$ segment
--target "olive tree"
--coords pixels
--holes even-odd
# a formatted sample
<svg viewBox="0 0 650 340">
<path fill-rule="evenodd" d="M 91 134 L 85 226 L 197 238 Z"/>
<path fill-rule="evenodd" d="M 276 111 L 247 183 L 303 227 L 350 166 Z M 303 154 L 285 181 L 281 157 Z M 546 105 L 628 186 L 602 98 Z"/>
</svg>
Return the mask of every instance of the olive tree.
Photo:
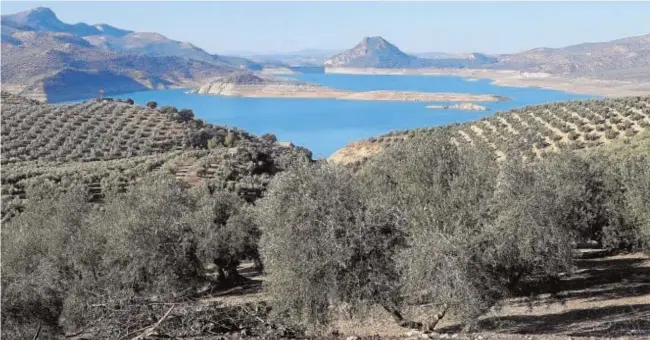
<svg viewBox="0 0 650 340">
<path fill-rule="evenodd" d="M 453 314 L 459 321 L 469 324 L 503 298 L 518 292 L 524 279 L 553 277 L 571 268 L 572 231 L 563 219 L 572 211 L 573 207 L 565 209 L 564 205 L 577 197 L 568 195 L 555 199 L 555 187 L 546 188 L 544 177 L 540 177 L 520 161 L 521 157 L 511 159 L 507 164 L 499 164 L 491 153 L 482 152 L 473 147 L 453 144 L 448 131 L 441 130 L 430 136 L 417 136 L 401 147 L 389 150 L 376 159 L 358 174 L 368 183 L 364 187 L 376 196 L 383 195 L 391 199 L 396 207 L 405 214 L 408 221 L 408 246 L 398 254 L 402 277 L 402 293 L 406 304 L 411 306 L 434 305 L 430 318 L 423 323 L 431 330 L 445 313 Z"/>
<path fill-rule="evenodd" d="M 31 338 L 40 324 L 44 330 L 45 336 L 63 333 L 59 323 L 59 318 L 66 308 L 69 291 L 84 285 L 88 287 L 94 286 L 96 282 L 93 272 L 101 263 L 100 255 L 104 238 L 86 227 L 84 222 L 90 210 L 85 198 L 85 190 L 81 187 L 74 187 L 62 194 L 52 191 L 33 195 L 25 207 L 25 211 L 9 223 L 3 223 L 2 234 L 2 335 L 11 338 Z"/>
<path fill-rule="evenodd" d="M 296 323 L 317 327 L 327 323 L 333 311 L 345 306 L 353 313 L 361 312 L 368 306 L 377 304 L 389 310 L 395 310 L 400 303 L 399 276 L 394 258 L 395 253 L 404 246 L 403 220 L 396 210 L 378 201 L 368 201 L 364 200 L 359 182 L 348 172 L 324 163 L 313 165 L 304 162 L 279 175 L 271 184 L 267 194 L 256 206 L 256 216 L 262 229 L 261 252 L 269 277 L 268 290 L 276 313 Z"/>
<path fill-rule="evenodd" d="M 646 251 L 650 250 L 650 156 L 639 156 L 632 157 L 624 161 L 621 167 L 623 181 L 626 189 L 625 198 L 626 216 L 639 235 L 641 245 Z"/>
<path fill-rule="evenodd" d="M 258 267 L 261 267 L 257 247 L 259 236 L 259 231 L 245 200 L 234 193 L 223 191 L 217 191 L 211 194 L 206 187 L 202 187 L 195 193 L 198 197 L 196 209 L 190 213 L 187 219 L 187 223 L 192 226 L 193 232 L 197 240 L 197 255 L 203 262 L 216 264 L 219 274 L 218 278 L 223 284 L 226 280 L 230 283 L 241 280 L 237 268 L 241 261 L 248 258 L 255 260 Z"/>
</svg>

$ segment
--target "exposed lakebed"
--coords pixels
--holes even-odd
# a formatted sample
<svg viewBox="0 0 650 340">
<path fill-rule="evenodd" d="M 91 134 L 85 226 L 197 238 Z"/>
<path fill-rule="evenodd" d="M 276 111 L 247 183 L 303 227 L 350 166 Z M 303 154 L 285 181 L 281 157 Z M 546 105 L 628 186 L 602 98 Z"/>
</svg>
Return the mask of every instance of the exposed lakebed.
<svg viewBox="0 0 650 340">
<path fill-rule="evenodd" d="M 364 75 L 310 73 L 287 76 L 305 82 L 323 85 L 330 88 L 351 91 L 375 91 L 382 90 L 484 94 L 492 94 L 511 98 L 507 101 L 482 102 L 490 111 L 465 111 L 437 109 L 427 109 L 426 105 L 453 105 L 453 102 L 409 102 L 363 101 L 328 99 L 262 98 L 214 96 L 185 93 L 188 89 L 177 89 L 139 92 L 119 95 L 115 97 L 134 99 L 140 105 L 152 100 L 160 104 L 193 109 L 197 117 L 212 123 L 238 127 L 256 134 L 271 132 L 276 134 L 279 140 L 288 141 L 311 149 L 316 157 L 326 157 L 338 149 L 353 141 L 385 133 L 391 131 L 433 126 L 457 122 L 471 121 L 501 111 L 523 106 L 550 102 L 594 98 L 594 96 L 573 94 L 558 91 L 534 88 L 508 87 L 493 85 L 490 80 L 470 80 L 454 76 Z"/>
</svg>

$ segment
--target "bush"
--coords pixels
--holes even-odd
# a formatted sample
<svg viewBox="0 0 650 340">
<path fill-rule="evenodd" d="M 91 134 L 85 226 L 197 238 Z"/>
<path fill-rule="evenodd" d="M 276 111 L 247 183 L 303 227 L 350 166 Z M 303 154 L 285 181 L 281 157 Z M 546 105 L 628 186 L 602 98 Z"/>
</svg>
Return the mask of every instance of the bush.
<svg viewBox="0 0 650 340">
<path fill-rule="evenodd" d="M 366 305 L 378 304 L 391 311 L 399 305 L 398 275 L 394 258 L 395 252 L 403 246 L 402 220 L 396 210 L 377 201 L 364 201 L 359 184 L 348 172 L 323 163 L 312 166 L 304 164 L 281 174 L 272 182 L 266 197 L 261 200 L 256 209 L 258 222 L 263 229 L 260 245 L 264 262 L 269 274 L 268 292 L 276 314 L 292 322 L 317 327 L 326 324 L 334 311 L 343 305 L 350 306 L 352 313 L 364 311 Z"/>
<path fill-rule="evenodd" d="M 267 133 L 263 135 L 262 134 L 261 139 L 271 143 L 273 143 L 277 141 L 277 138 L 275 134 L 269 133 Z"/>
<path fill-rule="evenodd" d="M 568 134 L 568 138 L 571 140 L 575 140 L 579 138 L 580 136 L 581 135 L 575 132 L 576 131 L 572 131 Z"/>
<path fill-rule="evenodd" d="M 158 105 L 157 102 L 153 101 L 150 101 L 146 103 L 146 105 L 147 107 L 152 109 L 156 109 Z"/>
<path fill-rule="evenodd" d="M 233 131 L 229 131 L 226 136 L 224 142 L 224 146 L 229 147 L 233 147 L 238 138 L 237 137 Z"/>
<path fill-rule="evenodd" d="M 208 149 L 213 149 L 217 148 L 220 144 L 217 138 L 216 137 L 212 137 L 214 138 L 209 139 L 207 145 Z"/>
<path fill-rule="evenodd" d="M 177 121 L 181 123 L 192 121 L 194 118 L 194 114 L 192 110 L 188 109 L 183 109 L 173 115 L 173 118 Z"/>
</svg>

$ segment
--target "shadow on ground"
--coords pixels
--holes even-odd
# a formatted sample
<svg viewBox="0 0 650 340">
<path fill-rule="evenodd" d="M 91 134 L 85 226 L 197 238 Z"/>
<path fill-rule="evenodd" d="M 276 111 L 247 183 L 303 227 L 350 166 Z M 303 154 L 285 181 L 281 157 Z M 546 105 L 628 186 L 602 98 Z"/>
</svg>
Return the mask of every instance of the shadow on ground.
<svg viewBox="0 0 650 340">
<path fill-rule="evenodd" d="M 479 321 L 476 331 L 490 331 L 502 333 L 525 334 L 561 334 L 573 336 L 650 336 L 650 267 L 646 258 L 613 257 L 615 258 L 585 259 L 579 260 L 576 274 L 561 280 L 554 287 L 550 287 L 532 300 L 521 298 L 516 299 L 509 305 L 515 307 L 530 306 L 539 307 L 552 303 L 571 304 L 571 307 L 561 311 L 541 314 L 515 313 L 511 315 L 488 317 Z M 438 330 L 440 332 L 460 332 L 459 326 L 451 326 Z M 555 296 L 547 293 L 557 291 Z"/>
</svg>

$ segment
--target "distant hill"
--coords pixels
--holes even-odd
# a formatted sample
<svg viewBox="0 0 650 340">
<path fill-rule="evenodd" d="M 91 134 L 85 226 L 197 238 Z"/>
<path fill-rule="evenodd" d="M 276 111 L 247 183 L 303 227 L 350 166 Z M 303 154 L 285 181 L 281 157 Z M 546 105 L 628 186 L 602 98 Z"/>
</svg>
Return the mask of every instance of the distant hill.
<svg viewBox="0 0 650 340">
<path fill-rule="evenodd" d="M 51 10 L 40 7 L 33 10 L 2 16 L 2 79 L 3 89 L 41 100 L 57 101 L 95 97 L 101 87 L 107 95 L 116 93 L 138 91 L 150 88 L 163 88 L 194 85 L 204 79 L 243 69 L 261 69 L 260 65 L 244 58 L 213 55 L 191 44 L 172 40 L 155 33 L 140 33 L 121 29 L 106 25 L 68 24 L 61 22 Z"/>
<path fill-rule="evenodd" d="M 604 79 L 635 80 L 650 80 L 650 34 L 626 38 L 605 42 L 586 43 L 559 48 L 538 48 L 514 54 L 499 55 L 498 67 L 538 72 L 544 72 L 553 74 L 586 76 Z"/>
<path fill-rule="evenodd" d="M 464 67 L 496 63 L 497 59 L 478 53 L 474 53 L 466 57 L 458 58 L 440 58 L 436 59 L 428 58 L 422 58 L 407 54 L 402 51 L 396 46 L 379 36 L 373 37 L 366 37 L 353 48 L 327 59 L 324 63 L 325 68 L 414 68 L 437 67 Z"/>
</svg>

